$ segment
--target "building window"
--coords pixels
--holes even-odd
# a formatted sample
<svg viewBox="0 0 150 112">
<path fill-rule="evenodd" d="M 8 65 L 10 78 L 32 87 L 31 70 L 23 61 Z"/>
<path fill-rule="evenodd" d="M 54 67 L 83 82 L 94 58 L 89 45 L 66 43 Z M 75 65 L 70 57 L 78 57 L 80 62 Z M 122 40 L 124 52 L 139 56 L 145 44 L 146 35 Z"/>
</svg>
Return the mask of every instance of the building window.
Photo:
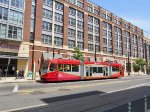
<svg viewBox="0 0 150 112">
<path fill-rule="evenodd" d="M 107 39 L 105 38 L 103 38 L 103 44 L 106 45 L 107 45 Z"/>
<path fill-rule="evenodd" d="M 83 32 L 78 31 L 78 36 L 77 34 L 78 38 L 78 39 L 82 39 L 83 41 L 83 34 L 84 36 Z"/>
<path fill-rule="evenodd" d="M 77 1 L 77 6 L 81 8 L 83 8 L 83 3 L 79 1 Z"/>
<path fill-rule="evenodd" d="M 94 51 L 93 44 L 88 44 L 88 51 Z"/>
<path fill-rule="evenodd" d="M 95 41 L 96 43 L 100 43 L 100 37 L 99 36 L 95 36 Z"/>
<path fill-rule="evenodd" d="M 23 25 L 23 13 L 11 10 L 10 9 L 9 21 L 12 23 L 16 24 Z"/>
<path fill-rule="evenodd" d="M 93 17 L 92 16 L 88 16 L 88 22 L 94 23 L 93 22 Z"/>
<path fill-rule="evenodd" d="M 71 16 L 72 15 L 75 16 L 76 14 L 76 10 L 72 8 L 69 8 L 69 12 Z"/>
<path fill-rule="evenodd" d="M 32 4 L 35 4 L 35 0 L 32 0 Z"/>
<path fill-rule="evenodd" d="M 117 21 L 114 17 L 113 19 L 113 22 L 116 23 L 117 23 Z"/>
<path fill-rule="evenodd" d="M 69 0 L 67 1 L 73 4 L 75 4 L 76 1 L 74 0 Z"/>
<path fill-rule="evenodd" d="M 64 6 L 63 8 L 63 6 L 64 5 L 58 2 L 55 2 L 55 9 L 58 10 L 63 11 Z"/>
<path fill-rule="evenodd" d="M 54 42 L 55 46 L 61 46 L 62 48 L 63 42 L 63 38 L 58 37 L 54 37 Z"/>
<path fill-rule="evenodd" d="M 42 34 L 42 43 L 52 45 L 52 36 L 48 35 Z"/>
<path fill-rule="evenodd" d="M 111 16 L 107 15 L 107 20 L 110 21 L 112 20 Z"/>
<path fill-rule="evenodd" d="M 94 46 L 96 47 L 96 52 L 100 52 L 100 46 L 98 45 Z"/>
<path fill-rule="evenodd" d="M 83 19 L 83 12 L 79 11 L 77 11 L 77 14 L 78 18 L 79 18 Z"/>
<path fill-rule="evenodd" d="M 103 28 L 106 29 L 107 29 L 107 23 L 105 22 L 103 22 Z"/>
<path fill-rule="evenodd" d="M 44 2 L 44 6 L 45 5 L 52 7 L 53 5 L 52 0 L 44 0 L 43 4 Z"/>
<path fill-rule="evenodd" d="M 102 18 L 105 19 L 106 19 L 106 14 L 104 13 L 102 13 Z"/>
<path fill-rule="evenodd" d="M 99 13 L 99 11 L 95 9 L 94 8 L 94 12 L 97 16 Z"/>
<path fill-rule="evenodd" d="M 43 17 L 45 18 L 52 19 L 52 11 L 45 9 L 43 9 Z"/>
<path fill-rule="evenodd" d="M 76 24 L 76 20 L 72 18 L 69 18 L 69 25 L 71 26 L 75 26 Z"/>
<path fill-rule="evenodd" d="M 83 47 L 83 42 L 77 42 L 78 45 L 77 45 L 80 50 L 83 50 L 84 46 Z"/>
<path fill-rule="evenodd" d="M 92 12 L 92 7 L 88 6 L 87 9 L 88 12 Z"/>
<path fill-rule="evenodd" d="M 7 29 L 6 25 L 2 24 L 0 24 L 0 38 L 6 38 L 6 27 Z"/>
<path fill-rule="evenodd" d="M 71 29 L 69 29 L 69 33 L 68 31 L 70 37 L 75 37 L 76 35 L 75 30 Z"/>
<path fill-rule="evenodd" d="M 21 40 L 22 38 L 22 29 L 18 27 L 13 26 L 9 26 L 8 33 L 8 38 L 17 39 Z"/>
<path fill-rule="evenodd" d="M 32 5 L 31 14 L 33 17 L 35 14 L 35 6 Z"/>
<path fill-rule="evenodd" d="M 92 34 L 88 34 L 88 40 L 89 42 L 93 42 L 93 35 Z"/>
<path fill-rule="evenodd" d="M 51 31 L 52 31 L 52 24 L 48 22 L 43 21 L 42 24 L 42 30 Z"/>
<path fill-rule="evenodd" d="M 63 22 L 63 15 L 56 13 L 55 14 L 55 21 L 59 22 Z"/>
<path fill-rule="evenodd" d="M 104 30 L 103 28 L 103 37 L 106 38 L 107 38 L 107 30 Z"/>
<path fill-rule="evenodd" d="M 81 21 L 77 21 L 78 28 L 84 29 L 83 28 L 83 22 Z"/>
<path fill-rule="evenodd" d="M 108 24 L 108 30 L 111 31 L 112 29 L 112 25 L 110 24 Z"/>
<path fill-rule="evenodd" d="M 95 33 L 99 34 L 99 28 L 97 27 L 95 27 Z"/>
<path fill-rule="evenodd" d="M 33 32 L 30 32 L 30 36 L 29 40 L 32 44 L 34 41 Z"/>
<path fill-rule="evenodd" d="M 3 20 L 7 20 L 8 18 L 8 9 L 0 7 L 0 19 Z"/>
<path fill-rule="evenodd" d="M 98 25 L 99 25 L 99 19 L 95 18 L 94 21 L 95 24 Z"/>
<path fill-rule="evenodd" d="M 106 53 L 107 53 L 107 47 L 103 47 L 103 52 Z"/>
<path fill-rule="evenodd" d="M 69 48 L 74 48 L 75 46 L 75 41 L 71 40 L 69 40 L 68 45 Z"/>
<path fill-rule="evenodd" d="M 24 8 L 24 0 L 11 0 L 11 6 L 22 9 Z"/>
<path fill-rule="evenodd" d="M 88 30 L 89 32 L 93 32 L 93 26 L 92 25 L 88 25 Z"/>
<path fill-rule="evenodd" d="M 7 4 L 9 3 L 9 0 L 0 0 L 0 3 Z"/>
<path fill-rule="evenodd" d="M 31 19 L 30 28 L 34 29 L 34 21 L 35 23 L 34 19 Z"/>
<path fill-rule="evenodd" d="M 58 25 L 55 25 L 54 28 L 55 33 L 57 33 L 62 34 L 63 32 L 63 27 Z"/>
</svg>

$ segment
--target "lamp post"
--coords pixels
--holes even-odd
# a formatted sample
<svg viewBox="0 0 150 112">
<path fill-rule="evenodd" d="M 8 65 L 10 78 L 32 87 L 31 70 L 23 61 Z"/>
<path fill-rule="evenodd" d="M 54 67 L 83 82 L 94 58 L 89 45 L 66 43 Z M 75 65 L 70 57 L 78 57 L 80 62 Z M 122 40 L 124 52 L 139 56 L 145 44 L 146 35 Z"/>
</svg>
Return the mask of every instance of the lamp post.
<svg viewBox="0 0 150 112">
<path fill-rule="evenodd" d="M 54 50 L 56 49 L 53 47 L 53 60 L 55 55 L 55 54 Z"/>
<path fill-rule="evenodd" d="M 130 53 L 128 51 L 128 74 L 130 77 Z"/>
<path fill-rule="evenodd" d="M 96 50 L 96 43 L 95 46 L 95 63 L 97 61 Z"/>
</svg>

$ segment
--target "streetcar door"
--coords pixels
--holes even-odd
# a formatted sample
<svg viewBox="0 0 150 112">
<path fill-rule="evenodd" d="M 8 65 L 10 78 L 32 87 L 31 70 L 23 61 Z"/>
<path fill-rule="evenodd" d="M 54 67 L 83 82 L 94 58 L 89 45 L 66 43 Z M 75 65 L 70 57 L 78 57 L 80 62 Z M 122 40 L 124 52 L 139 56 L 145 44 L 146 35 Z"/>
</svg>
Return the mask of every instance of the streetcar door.
<svg viewBox="0 0 150 112">
<path fill-rule="evenodd" d="M 93 71 L 93 67 L 88 66 L 90 67 L 86 67 L 86 76 L 92 76 Z"/>
<path fill-rule="evenodd" d="M 108 67 L 104 67 L 103 70 L 103 72 L 104 76 L 108 76 Z"/>
</svg>

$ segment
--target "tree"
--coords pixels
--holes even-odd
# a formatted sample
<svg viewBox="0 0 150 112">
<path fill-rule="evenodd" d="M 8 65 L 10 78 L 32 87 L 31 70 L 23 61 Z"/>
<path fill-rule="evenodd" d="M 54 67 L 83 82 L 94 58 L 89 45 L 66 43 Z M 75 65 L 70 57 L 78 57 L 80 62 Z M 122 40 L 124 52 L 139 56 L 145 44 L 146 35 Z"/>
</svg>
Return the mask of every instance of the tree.
<svg viewBox="0 0 150 112">
<path fill-rule="evenodd" d="M 74 59 L 83 61 L 84 59 L 83 53 L 82 53 L 78 47 L 75 47 L 73 53 L 73 57 Z"/>
<path fill-rule="evenodd" d="M 148 63 L 147 64 L 147 73 L 150 73 L 150 62 Z"/>
<path fill-rule="evenodd" d="M 145 59 L 139 58 L 141 59 L 136 59 L 135 63 L 133 64 L 133 68 L 135 72 L 139 72 L 139 71 L 144 69 L 144 65 L 146 65 L 146 61 L 143 60 Z"/>
</svg>

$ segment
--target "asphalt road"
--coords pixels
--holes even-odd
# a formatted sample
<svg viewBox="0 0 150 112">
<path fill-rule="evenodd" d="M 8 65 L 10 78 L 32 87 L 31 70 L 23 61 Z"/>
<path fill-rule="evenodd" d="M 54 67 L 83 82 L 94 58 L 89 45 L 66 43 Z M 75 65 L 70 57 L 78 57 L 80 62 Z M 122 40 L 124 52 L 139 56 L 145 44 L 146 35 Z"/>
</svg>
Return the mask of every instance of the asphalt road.
<svg viewBox="0 0 150 112">
<path fill-rule="evenodd" d="M 4 111 L 5 112 L 9 111 L 26 112 L 104 112 L 102 111 L 109 112 L 128 112 L 129 105 L 130 103 L 128 102 L 131 102 L 131 112 L 144 112 L 145 106 L 145 102 L 144 95 L 148 96 L 147 99 L 147 106 L 149 109 L 150 105 L 150 83 L 149 85 L 150 80 L 150 76 L 140 76 L 138 77 L 130 77 L 118 79 L 99 80 L 87 81 L 70 82 L 54 83 L 24 83 L 1 84 L 0 87 L 0 111 Z"/>
</svg>

